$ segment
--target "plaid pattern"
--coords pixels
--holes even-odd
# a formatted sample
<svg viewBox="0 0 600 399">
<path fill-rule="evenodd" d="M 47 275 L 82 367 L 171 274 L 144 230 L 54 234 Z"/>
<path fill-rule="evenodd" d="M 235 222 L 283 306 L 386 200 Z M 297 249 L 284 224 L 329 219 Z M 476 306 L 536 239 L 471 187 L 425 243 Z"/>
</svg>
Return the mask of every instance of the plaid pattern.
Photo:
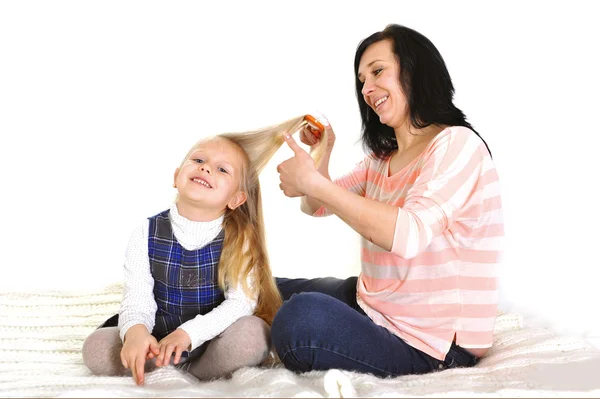
<svg viewBox="0 0 600 399">
<path fill-rule="evenodd" d="M 155 325 L 152 334 L 159 340 L 173 331 L 182 324 L 198 315 L 207 313 L 224 301 L 224 294 L 218 285 L 218 264 L 222 249 L 224 234 L 223 230 L 212 242 L 197 250 L 188 251 L 179 244 L 174 236 L 169 218 L 169 209 L 154 216 L 149 219 L 148 252 L 150 263 L 151 272 L 155 282 L 154 287 L 154 296 L 158 306 Z"/>
</svg>

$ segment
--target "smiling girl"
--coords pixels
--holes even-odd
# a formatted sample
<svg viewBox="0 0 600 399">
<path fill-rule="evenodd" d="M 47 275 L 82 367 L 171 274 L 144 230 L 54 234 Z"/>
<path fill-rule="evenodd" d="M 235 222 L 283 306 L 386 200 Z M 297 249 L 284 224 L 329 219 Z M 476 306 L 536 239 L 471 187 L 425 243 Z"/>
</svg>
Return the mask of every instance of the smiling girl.
<svg viewBox="0 0 600 399">
<path fill-rule="evenodd" d="M 130 369 L 136 384 L 144 383 L 144 371 L 172 363 L 202 380 L 224 377 L 241 367 L 258 365 L 266 359 L 270 345 L 269 325 L 282 301 L 270 271 L 265 242 L 258 170 L 238 141 L 243 137 L 232 134 L 201 140 L 192 147 L 175 172 L 173 185 L 178 191 L 176 200 L 168 209 L 147 219 L 133 232 L 126 252 L 124 294 L 120 311 L 86 339 L 83 349 L 84 362 L 95 375 L 126 375 Z"/>
</svg>

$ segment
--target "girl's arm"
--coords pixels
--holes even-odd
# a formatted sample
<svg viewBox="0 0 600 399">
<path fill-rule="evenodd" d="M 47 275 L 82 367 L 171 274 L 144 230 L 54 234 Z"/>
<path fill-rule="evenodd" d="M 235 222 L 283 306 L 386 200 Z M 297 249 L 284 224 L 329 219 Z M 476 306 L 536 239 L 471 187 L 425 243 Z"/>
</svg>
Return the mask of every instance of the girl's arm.
<svg viewBox="0 0 600 399">
<path fill-rule="evenodd" d="M 144 325 L 150 334 L 154 327 L 157 308 L 153 292 L 154 282 L 150 270 L 150 265 L 147 251 L 148 247 L 148 219 L 132 233 L 126 252 L 124 268 L 124 292 L 119 314 L 119 321 L 118 325 L 121 339 L 124 340 L 125 335 L 130 328 L 135 325 Z"/>
<path fill-rule="evenodd" d="M 179 328 L 185 331 L 189 336 L 191 340 L 191 346 L 190 351 L 194 350 L 205 342 L 212 339 L 221 333 L 241 317 L 248 316 L 253 314 L 257 304 L 257 298 L 247 296 L 240 283 L 237 287 L 231 287 L 225 293 L 225 300 L 219 305 L 205 315 L 198 315 L 194 318 L 182 324 Z M 247 281 L 248 286 L 251 291 L 254 283 L 254 272 L 250 272 Z"/>
</svg>

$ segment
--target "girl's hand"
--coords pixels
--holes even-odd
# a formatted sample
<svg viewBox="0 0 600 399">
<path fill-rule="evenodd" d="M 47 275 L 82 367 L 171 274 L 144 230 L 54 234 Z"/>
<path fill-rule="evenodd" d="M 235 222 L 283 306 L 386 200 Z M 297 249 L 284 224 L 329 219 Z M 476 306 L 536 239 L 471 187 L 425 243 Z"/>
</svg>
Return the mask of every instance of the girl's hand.
<svg viewBox="0 0 600 399">
<path fill-rule="evenodd" d="M 188 350 L 191 344 L 191 340 L 188 334 L 183 330 L 178 328 L 164 338 L 158 343 L 160 352 L 156 360 L 156 366 L 159 367 L 169 365 L 172 354 L 175 353 L 174 364 L 178 364 L 180 360 L 182 352 Z"/>
<path fill-rule="evenodd" d="M 126 369 L 131 369 L 133 378 L 137 385 L 142 385 L 144 382 L 144 367 L 146 359 L 153 357 L 159 353 L 159 348 L 156 338 L 149 333 L 144 325 L 139 324 L 131 327 L 126 333 L 123 347 L 120 354 L 121 362 Z"/>
<path fill-rule="evenodd" d="M 314 161 L 308 153 L 298 145 L 294 139 L 290 135 L 286 134 L 285 139 L 290 148 L 294 151 L 295 156 L 278 165 L 277 170 L 280 174 L 280 187 L 286 196 L 293 197 L 308 195 L 310 190 L 314 184 L 315 179 L 322 176 L 317 170 Z"/>
</svg>

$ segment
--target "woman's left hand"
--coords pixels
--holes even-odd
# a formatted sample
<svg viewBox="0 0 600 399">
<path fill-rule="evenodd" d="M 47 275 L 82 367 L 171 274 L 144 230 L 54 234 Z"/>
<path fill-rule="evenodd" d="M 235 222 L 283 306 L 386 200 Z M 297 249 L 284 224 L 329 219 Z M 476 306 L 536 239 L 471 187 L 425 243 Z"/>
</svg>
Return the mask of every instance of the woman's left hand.
<svg viewBox="0 0 600 399">
<path fill-rule="evenodd" d="M 158 343 L 160 352 L 156 360 L 156 366 L 160 367 L 165 366 L 170 364 L 170 360 L 173 353 L 175 354 L 174 360 L 174 364 L 178 364 L 180 360 L 183 351 L 187 351 L 191 343 L 191 340 L 188 334 L 183 330 L 178 328 L 174 331 L 165 337 Z"/>
<path fill-rule="evenodd" d="M 321 176 L 316 168 L 313 158 L 303 149 L 302 149 L 290 135 L 285 134 L 285 140 L 289 146 L 294 152 L 295 156 L 278 165 L 277 170 L 280 175 L 280 188 L 287 197 L 294 197 L 308 195 L 317 177 Z"/>
</svg>

